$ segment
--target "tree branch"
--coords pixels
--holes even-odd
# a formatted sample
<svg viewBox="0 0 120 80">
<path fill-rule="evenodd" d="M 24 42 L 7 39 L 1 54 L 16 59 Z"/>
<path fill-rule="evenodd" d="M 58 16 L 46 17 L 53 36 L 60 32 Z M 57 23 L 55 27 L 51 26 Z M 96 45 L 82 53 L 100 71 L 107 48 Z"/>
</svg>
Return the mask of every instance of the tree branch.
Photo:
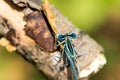
<svg viewBox="0 0 120 80">
<path fill-rule="evenodd" d="M 6 39 L 12 44 L 9 44 L 9 43 L 5 45 L 9 51 L 10 49 L 11 51 L 16 49 L 24 58 L 35 66 L 46 75 L 51 79 L 56 80 L 54 79 L 63 80 L 67 80 L 67 70 L 65 69 L 62 71 L 60 71 L 60 67 L 62 66 L 63 62 L 62 60 L 57 66 L 57 61 L 55 60 L 59 60 L 59 58 L 55 56 L 60 56 L 61 54 L 58 49 L 52 52 L 50 52 L 46 50 L 45 49 L 49 49 L 48 47 L 44 49 L 43 49 L 39 43 L 39 41 L 38 40 L 38 44 L 34 38 L 34 37 L 36 33 L 32 36 L 27 36 L 30 34 L 26 35 L 26 33 L 25 28 L 28 27 L 28 23 L 25 19 L 26 14 L 24 14 L 24 11 L 29 9 L 23 8 L 19 8 L 21 7 L 16 8 L 14 8 L 18 6 L 13 3 L 13 2 L 8 3 L 9 0 L 0 0 L 0 34 L 1 38 L 0 43 L 4 45 L 6 41 L 5 39 Z M 103 54 L 103 50 L 101 46 L 99 45 L 84 32 L 78 29 L 69 21 L 62 15 L 61 15 L 59 11 L 56 10 L 54 6 L 53 6 L 48 3 L 46 3 L 42 5 L 42 10 L 48 20 L 48 22 L 46 22 L 50 24 L 45 24 L 49 27 L 51 26 L 54 31 L 54 33 L 60 34 L 61 33 L 65 33 L 74 32 L 78 35 L 77 39 L 73 40 L 73 42 L 75 46 L 75 48 L 79 55 L 80 54 L 86 54 L 82 56 L 78 58 L 77 59 L 77 66 L 79 73 L 78 72 L 79 78 L 79 79 L 84 80 L 88 79 L 89 75 L 93 74 L 91 73 L 96 73 L 106 62 L 106 60 Z M 37 9 L 35 10 L 31 10 L 33 9 L 29 8 L 30 12 L 26 15 L 36 12 L 35 11 L 39 12 L 42 11 Z M 54 42 L 52 41 L 50 41 L 48 45 Z M 39 23 L 37 21 L 35 25 Z M 34 30 L 37 31 L 38 31 L 39 34 L 39 30 Z M 51 36 L 55 37 L 52 35 L 51 35 Z M 12 45 L 12 46 L 9 45 L 13 44 Z M 13 5 L 15 6 L 10 6 Z"/>
</svg>

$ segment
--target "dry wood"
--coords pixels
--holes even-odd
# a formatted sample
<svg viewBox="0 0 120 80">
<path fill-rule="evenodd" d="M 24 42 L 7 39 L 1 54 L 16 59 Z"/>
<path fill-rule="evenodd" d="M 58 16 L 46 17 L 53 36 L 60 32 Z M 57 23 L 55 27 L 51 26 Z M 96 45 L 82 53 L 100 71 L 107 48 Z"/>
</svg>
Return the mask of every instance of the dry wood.
<svg viewBox="0 0 120 80">
<path fill-rule="evenodd" d="M 12 44 L 7 44 L 5 46 L 10 48 L 7 49 L 14 50 L 16 49 L 24 58 L 35 66 L 46 75 L 51 79 L 53 80 L 57 79 L 58 80 L 67 80 L 67 69 L 65 69 L 62 71 L 60 71 L 60 67 L 62 66 L 63 62 L 62 60 L 57 66 L 57 61 L 55 60 L 59 60 L 59 58 L 55 56 L 59 56 L 62 54 L 58 51 L 52 52 L 52 53 L 45 51 L 44 52 L 33 39 L 26 35 L 25 28 L 27 26 L 25 26 L 27 22 L 24 19 L 25 15 L 23 11 L 25 11 L 24 10 L 18 7 L 12 2 L 9 1 L 11 0 L 0 0 L 0 38 L 1 36 L 0 44 L 6 44 L 4 43 L 2 42 L 6 42 L 5 38 Z M 78 29 L 69 21 L 55 9 L 56 8 L 52 6 L 48 4 L 50 3 L 46 3 L 42 5 L 42 7 L 44 10 L 45 15 L 46 15 L 51 26 L 52 27 L 56 29 L 55 32 L 56 33 L 58 34 L 63 33 L 75 32 L 77 35 L 78 36 L 77 39 L 73 40 L 73 42 L 75 46 L 75 48 L 78 53 L 79 54 L 84 56 L 82 56 L 77 58 L 77 66 L 79 73 L 79 79 L 84 80 L 88 79 L 89 77 L 92 73 L 96 73 L 106 62 L 106 60 L 103 54 L 103 50 L 101 46 L 99 45 L 91 38 L 84 32 Z M 12 46 L 9 45 L 13 44 L 12 45 Z M 15 6 L 10 6 L 13 5 Z M 18 8 L 15 8 L 16 7 Z"/>
</svg>

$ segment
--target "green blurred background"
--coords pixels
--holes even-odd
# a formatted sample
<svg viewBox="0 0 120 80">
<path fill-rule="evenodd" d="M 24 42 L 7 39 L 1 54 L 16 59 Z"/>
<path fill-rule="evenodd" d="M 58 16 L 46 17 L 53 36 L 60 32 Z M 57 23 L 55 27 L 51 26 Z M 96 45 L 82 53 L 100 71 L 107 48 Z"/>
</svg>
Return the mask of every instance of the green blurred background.
<svg viewBox="0 0 120 80">
<path fill-rule="evenodd" d="M 52 4 L 74 24 L 79 28 L 85 31 L 92 37 L 100 44 L 104 47 L 105 51 L 105 55 L 107 59 L 107 65 L 106 65 L 96 74 L 91 77 L 90 80 L 120 80 L 120 62 L 119 64 L 120 58 L 120 0 L 50 0 Z M 4 47 L 0 47 L 0 80 L 45 80 L 44 75 L 40 74 L 35 67 L 34 67 L 29 63 L 24 60 L 20 55 L 15 53 L 16 52 L 10 53 L 8 53 L 6 49 Z"/>
</svg>

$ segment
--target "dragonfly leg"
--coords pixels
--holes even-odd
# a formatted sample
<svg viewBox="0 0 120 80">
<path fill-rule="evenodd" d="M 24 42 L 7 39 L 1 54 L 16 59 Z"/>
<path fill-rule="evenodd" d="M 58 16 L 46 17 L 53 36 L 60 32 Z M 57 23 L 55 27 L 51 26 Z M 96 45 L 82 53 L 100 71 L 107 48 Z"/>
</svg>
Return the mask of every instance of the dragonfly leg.
<svg viewBox="0 0 120 80">
<path fill-rule="evenodd" d="M 56 45 L 59 46 L 65 43 L 65 40 L 64 40 L 58 44 Z"/>
<path fill-rule="evenodd" d="M 56 66 L 60 63 L 62 58 L 63 58 L 64 54 L 64 48 L 62 51 L 62 55 L 60 57 L 56 56 L 60 59 L 58 60 L 54 59 L 58 62 L 56 65 Z"/>
<path fill-rule="evenodd" d="M 61 72 L 63 70 L 64 70 L 65 67 L 68 66 L 68 63 L 66 63 L 64 64 L 60 67 Z"/>
<path fill-rule="evenodd" d="M 68 66 L 69 62 L 68 64 L 68 59 L 66 57 L 66 60 L 64 64 L 60 67 L 60 70 L 64 70 L 65 67 Z"/>
<path fill-rule="evenodd" d="M 60 58 L 58 62 L 60 63 L 60 62 L 64 55 L 64 48 L 62 51 L 62 55 L 58 58 Z"/>
<path fill-rule="evenodd" d="M 54 59 L 55 61 L 59 63 L 59 62 L 60 61 L 55 58 Z M 58 58 L 61 58 L 58 56 L 54 56 Z"/>
</svg>

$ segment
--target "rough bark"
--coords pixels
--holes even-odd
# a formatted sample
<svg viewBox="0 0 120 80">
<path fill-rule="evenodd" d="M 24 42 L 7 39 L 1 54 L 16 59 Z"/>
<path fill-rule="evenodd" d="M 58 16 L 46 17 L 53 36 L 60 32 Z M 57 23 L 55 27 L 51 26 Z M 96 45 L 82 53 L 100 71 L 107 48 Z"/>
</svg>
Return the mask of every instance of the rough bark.
<svg viewBox="0 0 120 80">
<path fill-rule="evenodd" d="M 28 30 L 28 22 L 31 20 L 26 21 L 25 18 L 30 14 L 35 12 L 35 11 L 44 13 L 45 18 L 44 18 L 47 23 L 48 27 L 51 27 L 50 31 L 47 35 L 51 35 L 53 38 L 52 42 L 50 37 L 50 40 L 46 40 L 48 45 L 50 44 L 56 44 L 55 40 L 55 36 L 56 36 L 61 33 L 66 33 L 75 32 L 77 35 L 77 39 L 74 39 L 73 41 L 76 50 L 81 56 L 77 58 L 77 67 L 78 71 L 79 79 L 84 80 L 88 79 L 89 77 L 92 73 L 95 73 L 100 70 L 99 69 L 103 67 L 103 66 L 106 62 L 106 60 L 103 54 L 103 48 L 98 44 L 83 31 L 79 29 L 78 29 L 69 21 L 62 15 L 60 13 L 54 6 L 50 5 L 47 1 L 43 4 L 42 3 L 38 4 L 34 3 L 35 4 L 31 4 L 30 0 L 25 0 L 29 2 L 24 2 L 24 0 L 12 0 L 14 1 L 6 0 L 0 0 L 0 44 L 4 46 L 10 51 L 15 50 L 19 52 L 24 58 L 35 66 L 46 75 L 51 79 L 53 80 L 57 79 L 58 80 L 67 80 L 67 71 L 66 67 L 65 69 L 61 71 L 60 69 L 63 64 L 63 61 L 62 61 L 57 65 L 56 65 L 59 58 L 57 57 L 60 57 L 61 53 L 60 51 L 56 49 L 52 51 L 46 50 L 50 48 L 50 47 L 43 48 L 41 45 L 45 44 L 43 42 L 43 44 L 39 42 L 40 37 L 42 36 L 44 38 L 40 41 L 43 41 L 47 37 L 43 35 L 40 34 L 39 29 L 37 31 L 37 29 L 32 32 L 31 26 Z M 35 20 L 37 19 L 34 20 L 39 21 L 35 23 L 35 21 L 33 24 L 38 24 L 41 19 Z M 30 34 L 26 32 L 31 30 Z M 47 30 L 43 30 L 43 32 L 46 33 L 45 31 Z M 35 35 L 38 33 L 37 38 Z M 20 3 L 17 7 L 16 3 L 17 4 Z M 52 32 L 56 34 L 57 35 L 52 34 Z M 36 42 L 36 38 L 38 39 Z M 32 21 L 31 24 L 29 25 L 32 25 Z M 23 6 L 22 7 L 22 8 L 19 7 Z M 53 31 L 51 31 L 52 28 Z M 47 45 L 43 45 L 46 46 L 48 46 Z"/>
</svg>

